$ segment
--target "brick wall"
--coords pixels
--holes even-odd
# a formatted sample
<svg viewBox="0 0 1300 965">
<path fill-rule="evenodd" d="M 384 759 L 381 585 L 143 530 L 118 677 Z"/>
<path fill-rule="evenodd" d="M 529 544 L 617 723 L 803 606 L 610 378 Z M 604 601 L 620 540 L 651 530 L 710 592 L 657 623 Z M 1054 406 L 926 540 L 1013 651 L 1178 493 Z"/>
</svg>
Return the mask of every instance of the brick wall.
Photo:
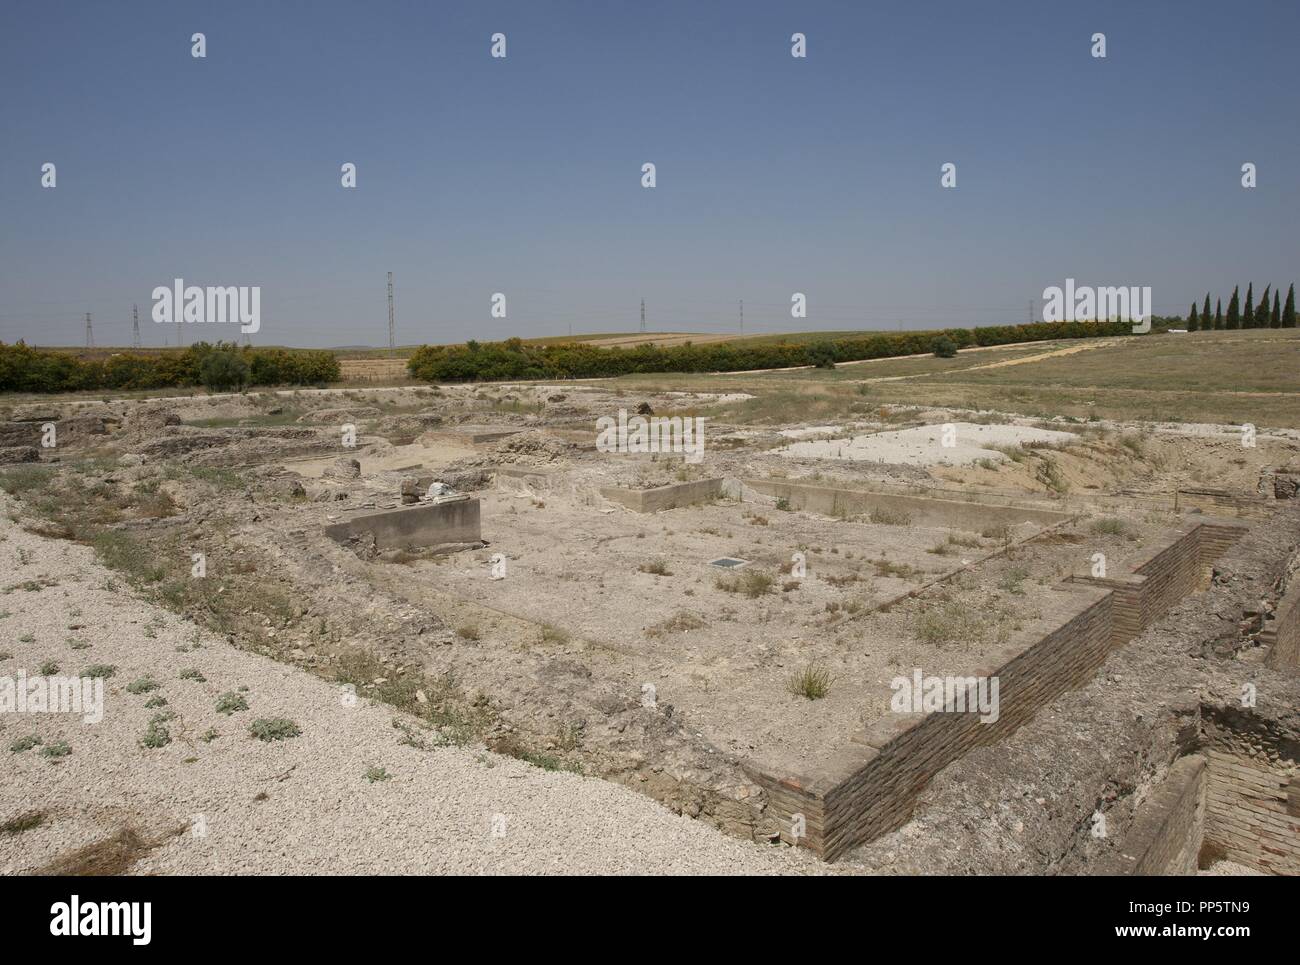
<svg viewBox="0 0 1300 965">
<path fill-rule="evenodd" d="M 1300 671 L 1300 579 L 1295 579 L 1287 593 L 1282 597 L 1273 613 L 1273 618 L 1259 635 L 1261 643 L 1270 647 L 1267 662 L 1272 668 L 1280 670 Z"/>
<path fill-rule="evenodd" d="M 1224 521 L 1194 520 L 1185 524 L 1130 563 L 1131 572 L 1103 580 L 1076 580 L 1063 583 L 1040 621 L 997 653 L 969 676 L 999 676 L 1001 715 L 996 723 L 982 724 L 976 715 L 940 712 L 914 716 L 890 715 L 875 722 L 812 775 L 776 775 L 750 765 L 751 777 L 768 791 L 770 811 L 785 837 L 831 861 L 854 847 L 906 823 L 918 794 L 940 770 L 980 744 L 995 742 L 1012 732 L 1058 695 L 1087 681 L 1109 654 L 1162 615 L 1176 601 L 1204 585 L 1208 563 L 1245 529 Z M 794 814 L 803 815 L 807 833 L 796 841 L 789 832 Z"/>
<path fill-rule="evenodd" d="M 1206 823 L 1202 862 L 1222 857 L 1271 874 L 1300 875 L 1300 745 L 1291 723 L 1244 708 L 1217 706 L 1203 709 L 1203 733 L 1208 764 Z"/>
<path fill-rule="evenodd" d="M 1091 873 L 1101 875 L 1195 875 L 1206 821 L 1207 777 L 1206 759 L 1199 755 L 1188 755 L 1175 762 L 1164 779 L 1138 808 L 1132 823 L 1112 853 L 1099 863 Z"/>
</svg>

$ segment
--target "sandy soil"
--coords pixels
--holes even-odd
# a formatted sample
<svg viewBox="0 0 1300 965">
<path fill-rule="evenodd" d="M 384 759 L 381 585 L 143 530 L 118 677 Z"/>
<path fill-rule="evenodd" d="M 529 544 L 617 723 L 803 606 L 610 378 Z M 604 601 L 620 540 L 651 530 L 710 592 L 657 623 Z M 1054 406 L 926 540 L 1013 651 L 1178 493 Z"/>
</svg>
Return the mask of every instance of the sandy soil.
<svg viewBox="0 0 1300 965">
<path fill-rule="evenodd" d="M 780 455 L 795 458 L 813 458 L 926 466 L 953 466 L 970 464 L 982 459 L 1006 462 L 1007 456 L 992 446 L 1015 446 L 1033 443 L 1068 445 L 1078 440 L 1074 434 L 1023 426 L 954 422 L 951 446 L 945 445 L 946 432 L 943 425 L 935 424 L 909 429 L 888 431 L 846 438 L 797 442 L 776 451 Z"/>
</svg>

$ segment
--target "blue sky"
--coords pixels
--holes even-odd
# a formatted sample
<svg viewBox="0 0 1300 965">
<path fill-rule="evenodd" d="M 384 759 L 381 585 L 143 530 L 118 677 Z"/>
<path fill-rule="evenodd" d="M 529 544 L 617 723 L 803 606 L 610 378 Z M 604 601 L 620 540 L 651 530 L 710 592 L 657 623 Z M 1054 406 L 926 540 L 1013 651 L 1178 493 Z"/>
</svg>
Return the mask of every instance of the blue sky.
<svg viewBox="0 0 1300 965">
<path fill-rule="evenodd" d="M 1193 297 L 1297 280 L 1296 224 L 1300 222 L 1300 87 L 1294 51 L 1300 4 L 1285 2 L 970 3 L 760 2 L 367 2 L 79 3 L 6 0 L 0 18 L 0 341 L 79 345 L 90 310 L 99 344 L 129 344 L 131 303 L 140 304 L 144 344 L 161 345 L 165 328 L 148 321 L 151 289 L 179 277 L 195 285 L 261 285 L 263 344 L 386 344 L 385 272 L 394 271 L 399 343 L 636 330 L 642 296 L 652 330 L 734 331 L 741 297 L 750 332 L 1021 322 L 1049 284 L 1151 285 L 1156 312 L 1181 313 Z M 808 319 L 789 317 L 790 294 L 807 293 Z M 358 164 L 358 188 L 340 187 L 340 164 Z M 489 57 L 491 33 L 507 34 L 508 58 Z M 507 294 L 508 318 L 489 317 L 491 293 Z M 808 58 L 790 57 L 790 35 L 807 34 Z M 1242 189 L 1240 166 L 1256 163 L 1260 186 Z M 942 163 L 957 164 L 957 188 L 939 187 Z M 641 163 L 657 164 L 658 187 L 641 188 Z M 1090 36 L 1106 33 L 1107 59 L 1090 57 Z M 207 58 L 190 57 L 193 32 L 206 33 Z M 57 164 L 57 188 L 40 187 L 43 163 Z"/>
</svg>

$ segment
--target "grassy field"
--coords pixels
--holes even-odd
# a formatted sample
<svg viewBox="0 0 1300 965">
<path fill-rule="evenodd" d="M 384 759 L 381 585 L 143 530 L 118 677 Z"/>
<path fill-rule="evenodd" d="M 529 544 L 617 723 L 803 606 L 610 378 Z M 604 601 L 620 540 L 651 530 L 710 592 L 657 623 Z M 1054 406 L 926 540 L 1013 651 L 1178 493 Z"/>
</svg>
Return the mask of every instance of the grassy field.
<svg viewBox="0 0 1300 965">
<path fill-rule="evenodd" d="M 793 411 L 803 420 L 843 418 L 900 403 L 996 410 L 1045 417 L 1060 415 L 1082 420 L 1097 419 L 1197 422 L 1300 428 L 1300 330 L 1263 330 L 1152 336 L 1134 339 L 1093 340 L 1086 350 L 1054 355 L 1080 346 L 1080 342 L 1053 342 L 962 352 L 954 359 L 915 358 L 842 365 L 834 369 L 727 375 L 632 376 L 615 380 L 624 389 L 671 389 L 754 393 L 759 399 L 735 407 L 749 421 L 787 421 Z M 989 366 L 1017 359 L 1021 364 Z"/>
</svg>

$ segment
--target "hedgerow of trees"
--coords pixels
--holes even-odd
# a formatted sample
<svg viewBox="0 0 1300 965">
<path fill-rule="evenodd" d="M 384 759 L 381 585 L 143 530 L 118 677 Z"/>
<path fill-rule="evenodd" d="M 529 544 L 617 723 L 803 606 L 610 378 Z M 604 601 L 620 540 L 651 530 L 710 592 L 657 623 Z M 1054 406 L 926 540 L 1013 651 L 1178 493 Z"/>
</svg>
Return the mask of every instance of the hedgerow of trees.
<svg viewBox="0 0 1300 965">
<path fill-rule="evenodd" d="M 1239 288 L 1235 286 L 1229 300 L 1227 312 L 1223 312 L 1221 299 L 1217 301 L 1214 313 L 1210 312 L 1210 296 L 1208 292 L 1199 311 L 1194 301 L 1185 322 L 1188 331 L 1261 328 L 1295 328 L 1297 324 L 1294 283 L 1289 286 L 1284 305 L 1280 297 L 1280 291 L 1267 286 L 1258 302 L 1254 302 L 1253 283 L 1248 285 L 1244 306 L 1240 303 Z"/>
<path fill-rule="evenodd" d="M 241 388 L 245 385 L 320 385 L 340 379 L 338 358 L 330 351 L 242 347 L 229 343 L 195 343 L 182 351 L 151 354 L 120 353 L 101 359 L 83 359 L 69 352 L 33 349 L 21 341 L 11 345 L 0 342 L 0 392 L 62 392 L 86 390 L 137 390 L 205 385 L 216 388 Z"/>
<path fill-rule="evenodd" d="M 408 370 L 414 378 L 434 382 L 581 378 L 667 372 L 722 372 L 815 365 L 825 367 L 849 361 L 933 353 L 937 338 L 946 338 L 956 349 L 1043 340 L 1132 334 L 1132 323 L 1116 321 L 1086 321 L 1041 323 L 867 335 L 815 342 L 810 345 L 786 343 L 735 344 L 726 342 L 695 345 L 690 343 L 664 347 L 647 344 L 629 348 L 602 348 L 580 343 L 525 345 L 518 337 L 496 343 L 467 342 L 464 346 L 421 346 L 409 357 Z"/>
</svg>

